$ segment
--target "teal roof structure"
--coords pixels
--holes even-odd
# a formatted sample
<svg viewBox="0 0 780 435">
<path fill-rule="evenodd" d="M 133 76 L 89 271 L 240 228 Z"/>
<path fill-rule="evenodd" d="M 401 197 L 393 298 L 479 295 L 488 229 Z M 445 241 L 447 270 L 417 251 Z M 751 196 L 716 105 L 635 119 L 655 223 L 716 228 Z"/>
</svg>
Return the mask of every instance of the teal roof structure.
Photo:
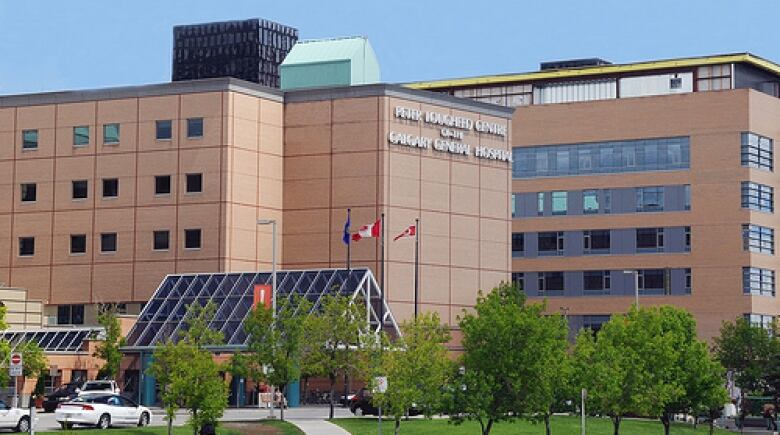
<svg viewBox="0 0 780 435">
<path fill-rule="evenodd" d="M 294 46 L 283 62 L 280 68 L 282 90 L 334 86 L 345 86 L 378 83 L 381 75 L 376 55 L 368 40 L 364 37 L 348 37 L 344 38 L 298 41 Z"/>
</svg>

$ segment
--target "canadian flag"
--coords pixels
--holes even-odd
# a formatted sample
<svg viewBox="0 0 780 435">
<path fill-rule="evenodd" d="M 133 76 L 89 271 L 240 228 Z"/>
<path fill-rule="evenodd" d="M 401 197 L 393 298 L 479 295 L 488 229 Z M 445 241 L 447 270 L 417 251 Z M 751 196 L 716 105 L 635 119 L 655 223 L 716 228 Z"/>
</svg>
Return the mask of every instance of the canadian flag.
<svg viewBox="0 0 780 435">
<path fill-rule="evenodd" d="M 359 241 L 363 238 L 379 238 L 381 231 L 381 220 L 377 220 L 372 224 L 361 226 L 358 231 L 358 232 L 351 235 L 353 241 Z"/>
<path fill-rule="evenodd" d="M 414 237 L 416 234 L 416 225 L 410 225 L 410 226 L 406 228 L 403 232 L 396 236 L 393 240 L 395 241 L 401 238 L 408 237 Z"/>
</svg>

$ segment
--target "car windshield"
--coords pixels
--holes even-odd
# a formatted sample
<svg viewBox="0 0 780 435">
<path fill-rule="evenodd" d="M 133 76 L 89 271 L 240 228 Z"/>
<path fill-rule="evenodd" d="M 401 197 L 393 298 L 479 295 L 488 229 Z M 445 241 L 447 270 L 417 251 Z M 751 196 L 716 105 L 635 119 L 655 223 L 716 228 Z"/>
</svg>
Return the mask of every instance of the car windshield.
<svg viewBox="0 0 780 435">
<path fill-rule="evenodd" d="M 90 382 L 85 384 L 83 389 L 84 391 L 105 390 L 110 390 L 111 388 L 111 383 L 107 382 Z"/>
</svg>

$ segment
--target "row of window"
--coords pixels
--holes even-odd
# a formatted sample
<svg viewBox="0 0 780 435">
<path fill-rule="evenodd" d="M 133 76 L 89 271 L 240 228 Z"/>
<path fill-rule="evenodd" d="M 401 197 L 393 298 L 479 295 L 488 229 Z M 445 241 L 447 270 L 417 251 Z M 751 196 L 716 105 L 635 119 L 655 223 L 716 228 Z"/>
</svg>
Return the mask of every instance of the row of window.
<svg viewBox="0 0 780 435">
<path fill-rule="evenodd" d="M 767 137 L 762 136 L 752 133 L 746 132 L 741 134 L 741 162 L 742 166 L 750 167 L 773 171 L 773 140 Z"/>
<path fill-rule="evenodd" d="M 103 145 L 110 145 L 119 144 L 120 140 L 120 123 L 108 123 L 102 125 L 103 133 Z M 203 118 L 187 118 L 186 122 L 187 138 L 192 139 L 203 138 L 204 122 Z M 39 131 L 36 129 L 27 129 L 22 131 L 22 150 L 34 150 L 38 148 L 39 144 Z M 90 126 L 75 126 L 73 129 L 73 147 L 79 147 L 88 146 L 90 139 Z M 158 140 L 171 140 L 173 132 L 172 125 L 173 120 L 157 120 L 155 123 L 155 138 Z"/>
<path fill-rule="evenodd" d="M 774 254 L 774 229 L 772 228 L 751 224 L 743 224 L 742 227 L 743 245 L 743 249 L 747 251 L 768 254 Z"/>
<path fill-rule="evenodd" d="M 765 296 L 775 296 L 775 270 L 751 267 L 743 267 L 743 293 L 747 294 Z"/>
<path fill-rule="evenodd" d="M 543 216 L 549 210 L 551 215 L 567 215 L 573 211 L 571 202 L 575 197 L 579 204 L 575 213 L 589 214 L 610 213 L 612 209 L 612 203 L 613 189 L 590 189 L 581 191 L 565 191 L 537 192 L 536 197 L 536 215 Z M 665 210 L 665 194 L 667 186 L 633 187 L 635 200 L 635 212 L 656 212 Z M 512 197 L 512 217 L 527 216 L 531 214 L 526 211 L 521 211 L 518 202 L 521 194 L 514 193 Z M 691 207 L 691 200 L 690 185 L 683 185 L 684 204 L 682 208 L 689 211 Z"/>
<path fill-rule="evenodd" d="M 519 288 L 528 292 L 530 296 L 592 296 L 605 295 L 624 296 L 633 294 L 634 286 L 638 286 L 639 294 L 652 295 L 666 295 L 679 294 L 679 290 L 673 291 L 673 276 L 679 272 L 684 275 L 684 287 L 681 294 L 691 294 L 692 284 L 692 273 L 690 268 L 683 269 L 642 269 L 630 272 L 637 281 L 632 277 L 630 286 L 616 291 L 612 281 L 626 272 L 621 270 L 594 270 L 566 272 L 560 271 L 526 272 L 516 272 L 512 274 L 512 280 Z M 535 289 L 528 291 L 532 283 L 526 281 L 529 277 L 535 275 L 536 283 Z"/>
<path fill-rule="evenodd" d="M 540 256 L 557 255 L 598 254 L 606 254 L 613 253 L 613 233 L 621 232 L 624 236 L 633 232 L 634 244 L 623 243 L 619 253 L 634 253 L 690 251 L 691 247 L 691 227 L 652 228 L 644 228 L 611 230 L 607 229 L 599 230 L 569 231 L 558 231 L 531 233 L 513 233 L 511 243 L 512 257 L 526 256 L 526 235 L 536 235 L 536 254 Z M 684 247 L 674 250 L 665 240 L 665 233 L 680 234 L 684 239 Z M 578 233 L 582 233 L 581 248 L 577 246 L 567 251 L 566 240 L 574 240 Z"/>
<path fill-rule="evenodd" d="M 774 191 L 773 187 L 766 185 L 747 181 L 741 183 L 741 207 L 746 208 L 773 213 L 774 209 Z"/>
<path fill-rule="evenodd" d="M 185 177 L 185 192 L 189 194 L 202 193 L 203 189 L 203 175 L 200 173 L 188 173 Z M 102 198 L 117 198 L 119 195 L 119 178 L 104 178 L 102 181 Z M 24 203 L 29 203 L 37 201 L 37 183 L 22 183 L 20 186 L 20 200 Z M 155 195 L 168 195 L 171 193 L 172 175 L 155 176 Z M 82 200 L 88 198 L 88 180 L 72 180 L 72 200 Z"/>
<path fill-rule="evenodd" d="M 664 170 L 688 169 L 690 164 L 689 137 L 672 137 L 651 139 L 601 142 L 546 146 L 522 147 L 513 147 L 513 178 L 533 178 L 538 177 L 579 175 Z"/>
<path fill-rule="evenodd" d="M 152 244 L 153 250 L 160 251 L 170 250 L 170 230 L 154 230 L 152 236 Z M 116 253 L 118 248 L 117 237 L 117 233 L 109 232 L 99 234 L 100 240 L 100 252 L 104 254 Z M 184 249 L 201 249 L 202 229 L 184 229 Z M 86 254 L 88 245 L 86 234 L 70 234 L 70 254 L 75 255 Z M 18 255 L 21 257 L 30 257 L 35 255 L 35 237 L 29 236 L 25 236 L 18 239 L 19 245 Z"/>
</svg>

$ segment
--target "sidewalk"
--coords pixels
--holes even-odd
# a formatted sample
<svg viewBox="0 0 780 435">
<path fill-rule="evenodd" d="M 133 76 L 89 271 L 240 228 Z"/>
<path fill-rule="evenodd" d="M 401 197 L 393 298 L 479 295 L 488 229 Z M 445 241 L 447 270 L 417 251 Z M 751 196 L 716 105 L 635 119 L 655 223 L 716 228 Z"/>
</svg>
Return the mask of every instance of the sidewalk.
<svg viewBox="0 0 780 435">
<path fill-rule="evenodd" d="M 298 427 L 307 435 L 351 435 L 347 431 L 336 425 L 326 420 L 318 420 L 308 419 L 306 420 L 290 419 L 288 421 Z"/>
</svg>

